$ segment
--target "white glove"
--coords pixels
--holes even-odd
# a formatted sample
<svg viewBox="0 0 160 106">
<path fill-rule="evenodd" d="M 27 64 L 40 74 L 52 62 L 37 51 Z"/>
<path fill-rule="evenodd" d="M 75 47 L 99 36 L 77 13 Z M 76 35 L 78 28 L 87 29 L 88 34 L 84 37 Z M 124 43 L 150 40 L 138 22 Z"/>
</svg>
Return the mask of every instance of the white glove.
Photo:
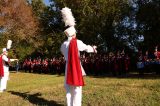
<svg viewBox="0 0 160 106">
<path fill-rule="evenodd" d="M 97 47 L 97 46 L 94 45 L 93 48 L 95 53 L 97 53 L 97 49 L 96 51 Z"/>
</svg>

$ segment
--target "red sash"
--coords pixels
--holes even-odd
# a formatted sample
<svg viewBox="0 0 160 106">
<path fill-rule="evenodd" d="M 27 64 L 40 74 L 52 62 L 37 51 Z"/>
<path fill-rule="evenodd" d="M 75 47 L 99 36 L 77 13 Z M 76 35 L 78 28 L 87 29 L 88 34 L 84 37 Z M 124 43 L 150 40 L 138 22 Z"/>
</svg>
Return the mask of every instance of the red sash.
<svg viewBox="0 0 160 106">
<path fill-rule="evenodd" d="M 2 59 L 2 55 L 0 55 L 0 77 L 3 77 L 4 75 L 3 63 Z"/>
<path fill-rule="evenodd" d="M 80 61 L 79 57 L 77 44 L 77 40 L 76 38 L 72 38 L 72 40 L 70 41 L 68 53 L 68 58 L 67 73 L 67 78 L 66 83 L 70 85 L 77 86 L 84 86 L 84 82 L 81 69 Z"/>
</svg>

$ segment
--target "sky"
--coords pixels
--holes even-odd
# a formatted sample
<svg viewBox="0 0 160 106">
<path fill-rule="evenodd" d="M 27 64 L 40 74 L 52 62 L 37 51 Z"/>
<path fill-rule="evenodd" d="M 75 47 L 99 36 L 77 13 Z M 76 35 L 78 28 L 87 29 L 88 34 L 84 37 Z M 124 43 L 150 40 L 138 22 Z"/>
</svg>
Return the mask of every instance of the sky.
<svg viewBox="0 0 160 106">
<path fill-rule="evenodd" d="M 49 5 L 49 3 L 50 5 L 49 0 L 43 0 L 43 2 L 47 5 Z"/>
<path fill-rule="evenodd" d="M 46 5 L 50 5 L 50 1 L 49 3 L 50 0 L 42 0 Z M 29 0 L 30 3 L 32 0 Z"/>
</svg>

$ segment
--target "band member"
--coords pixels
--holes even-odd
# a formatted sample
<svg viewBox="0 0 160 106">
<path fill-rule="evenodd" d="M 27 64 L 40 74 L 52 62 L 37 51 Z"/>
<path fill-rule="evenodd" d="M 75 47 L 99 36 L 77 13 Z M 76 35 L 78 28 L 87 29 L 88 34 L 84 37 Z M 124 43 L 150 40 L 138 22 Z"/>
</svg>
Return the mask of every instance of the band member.
<svg viewBox="0 0 160 106">
<path fill-rule="evenodd" d="M 139 51 L 137 58 L 137 68 L 139 72 L 140 75 L 143 75 L 144 71 L 144 55 L 143 57 L 142 51 Z"/>
<path fill-rule="evenodd" d="M 0 56 L 1 60 L 0 58 L 1 63 L 0 64 L 2 64 L 0 71 L 0 92 L 2 92 L 6 90 L 7 85 L 7 81 L 9 77 L 9 65 L 10 59 L 7 57 L 8 53 L 7 49 L 5 48 L 4 47 L 2 51 L 4 52 L 1 54 L 1 58 Z"/>
<path fill-rule="evenodd" d="M 0 92 L 2 92 L 6 90 L 7 85 L 7 81 L 9 78 L 9 65 L 10 59 L 6 56 L 8 56 L 8 50 L 11 48 L 12 42 L 11 40 L 8 40 L 7 44 L 7 48 L 3 48 L 2 51 L 3 52 L 0 56 Z"/>
<path fill-rule="evenodd" d="M 66 63 L 65 72 L 65 84 L 66 94 L 67 102 L 67 106 L 81 106 L 82 96 L 82 86 L 84 86 L 83 74 L 84 76 L 85 74 L 85 73 L 80 61 L 80 52 L 78 51 L 95 52 L 96 52 L 96 46 L 92 46 L 84 44 L 82 41 L 77 39 L 76 36 L 76 31 L 74 27 L 75 23 L 74 19 L 72 15 L 71 9 L 70 9 L 66 7 L 61 10 L 63 18 L 63 22 L 64 20 L 66 27 L 68 24 L 69 28 L 68 28 L 64 31 L 65 35 L 69 38 L 66 41 L 65 40 L 61 46 L 61 51 L 65 58 Z M 69 20 L 72 20 L 70 23 Z M 68 23 L 69 21 L 69 25 Z M 67 19 L 68 18 L 70 19 Z"/>
</svg>

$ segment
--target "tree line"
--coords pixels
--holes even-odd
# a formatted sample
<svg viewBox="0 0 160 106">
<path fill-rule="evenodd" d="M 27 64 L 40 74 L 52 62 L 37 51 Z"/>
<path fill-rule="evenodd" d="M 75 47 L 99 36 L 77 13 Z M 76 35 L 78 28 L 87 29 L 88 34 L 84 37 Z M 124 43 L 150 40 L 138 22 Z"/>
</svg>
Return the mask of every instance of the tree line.
<svg viewBox="0 0 160 106">
<path fill-rule="evenodd" d="M 0 2 L 0 48 L 5 47 L 8 39 L 11 39 L 13 42 L 12 48 L 9 53 L 10 53 L 11 58 L 15 58 L 24 59 L 29 56 L 35 56 L 50 57 L 57 56 L 61 55 L 59 50 L 61 43 L 66 38 L 63 32 L 65 28 L 61 17 L 60 10 L 66 6 L 71 8 L 76 21 L 77 37 L 82 40 L 87 44 L 91 44 L 98 45 L 99 53 L 104 53 L 110 51 L 115 51 L 124 49 L 132 52 L 133 53 L 139 49 L 146 50 L 154 47 L 159 45 L 160 37 L 160 11 L 160 4 L 159 0 L 50 0 L 50 5 L 45 5 L 43 1 L 44 0 L 2 0 Z"/>
</svg>

